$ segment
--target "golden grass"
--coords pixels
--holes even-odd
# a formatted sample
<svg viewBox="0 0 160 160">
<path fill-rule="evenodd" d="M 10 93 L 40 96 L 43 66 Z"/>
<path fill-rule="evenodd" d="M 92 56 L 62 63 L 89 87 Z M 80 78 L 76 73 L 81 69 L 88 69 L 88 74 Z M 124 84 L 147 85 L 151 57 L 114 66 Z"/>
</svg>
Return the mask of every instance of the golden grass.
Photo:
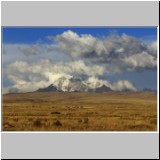
<svg viewBox="0 0 160 160">
<path fill-rule="evenodd" d="M 157 93 L 140 93 L 142 92 L 132 93 L 109 92 L 107 93 L 57 93 L 53 92 L 47 93 L 34 92 L 30 93 L 9 94 L 3 95 L 3 131 L 157 131 Z"/>
</svg>

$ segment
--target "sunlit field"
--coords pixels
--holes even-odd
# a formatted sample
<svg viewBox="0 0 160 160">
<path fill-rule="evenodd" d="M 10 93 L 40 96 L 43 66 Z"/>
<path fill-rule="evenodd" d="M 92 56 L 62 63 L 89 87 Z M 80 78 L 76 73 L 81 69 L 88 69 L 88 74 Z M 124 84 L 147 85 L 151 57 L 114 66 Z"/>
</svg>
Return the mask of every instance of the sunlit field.
<svg viewBox="0 0 160 160">
<path fill-rule="evenodd" d="M 2 110 L 3 114 L 2 120 L 3 126 L 3 131 L 157 131 L 157 94 L 149 92 L 118 92 L 96 93 L 82 93 L 74 92 L 76 93 L 48 92 L 32 92 L 34 93 L 29 93 L 9 94 L 3 95 L 3 106 Z"/>
</svg>

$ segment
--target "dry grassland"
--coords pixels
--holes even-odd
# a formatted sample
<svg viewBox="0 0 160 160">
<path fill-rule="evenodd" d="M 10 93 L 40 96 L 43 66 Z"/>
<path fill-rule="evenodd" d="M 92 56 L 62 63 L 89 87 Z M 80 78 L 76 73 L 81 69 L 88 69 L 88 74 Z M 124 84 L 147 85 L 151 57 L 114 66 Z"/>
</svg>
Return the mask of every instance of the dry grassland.
<svg viewBox="0 0 160 160">
<path fill-rule="evenodd" d="M 157 94 L 148 92 L 142 93 L 143 92 L 131 93 L 112 92 L 104 93 L 62 93 L 50 92 L 46 93 L 38 92 L 32 92 L 34 93 L 29 93 L 9 94 L 3 95 L 2 121 L 3 125 L 3 131 L 157 131 Z"/>
</svg>

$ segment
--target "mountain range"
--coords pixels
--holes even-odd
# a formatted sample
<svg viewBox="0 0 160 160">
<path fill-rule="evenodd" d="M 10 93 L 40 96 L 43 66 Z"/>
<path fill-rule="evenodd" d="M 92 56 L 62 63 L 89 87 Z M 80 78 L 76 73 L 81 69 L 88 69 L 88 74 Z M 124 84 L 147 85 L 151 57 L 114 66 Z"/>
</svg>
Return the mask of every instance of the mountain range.
<svg viewBox="0 0 160 160">
<path fill-rule="evenodd" d="M 72 78 L 60 77 L 51 84 L 48 86 L 44 88 L 40 88 L 36 91 L 39 92 L 71 92 L 98 92 L 100 93 L 105 92 L 114 91 L 116 90 L 112 90 L 108 85 L 107 87 L 105 84 L 97 82 L 87 82 L 80 80 L 82 79 L 71 77 Z M 156 92 L 156 90 L 154 90 L 147 88 L 145 88 L 141 91 L 146 92 Z M 127 92 L 134 91 L 129 88 L 125 88 L 120 92 Z"/>
<path fill-rule="evenodd" d="M 62 77 L 60 78 L 52 84 L 47 87 L 38 89 L 37 91 L 40 92 L 48 92 L 52 91 L 57 92 L 106 92 L 111 91 L 113 90 L 109 87 L 103 84 L 96 84 L 86 83 L 81 80 L 82 79 L 74 78 L 70 78 Z"/>
</svg>

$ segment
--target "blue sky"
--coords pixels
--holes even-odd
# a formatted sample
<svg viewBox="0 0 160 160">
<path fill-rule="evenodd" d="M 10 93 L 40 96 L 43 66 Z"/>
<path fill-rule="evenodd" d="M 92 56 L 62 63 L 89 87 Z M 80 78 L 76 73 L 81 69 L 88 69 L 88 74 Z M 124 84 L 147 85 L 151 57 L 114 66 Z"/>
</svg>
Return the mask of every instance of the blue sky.
<svg viewBox="0 0 160 160">
<path fill-rule="evenodd" d="M 67 27 L 68 28 L 63 27 L 57 28 L 56 27 L 52 28 L 46 27 L 48 28 L 41 28 L 43 27 L 38 28 L 34 27 L 35 28 L 30 27 L 28 28 L 22 27 L 24 28 L 18 27 L 20 28 L 13 27 L 14 28 L 10 27 L 6 28 L 3 28 L 3 43 L 27 43 L 31 44 L 36 42 L 40 40 L 44 43 L 50 43 L 50 41 L 45 37 L 49 35 L 53 35 L 61 34 L 65 31 L 67 30 L 71 30 L 79 34 L 90 34 L 96 37 L 106 36 L 112 33 L 112 32 L 116 32 L 121 35 L 121 34 L 125 33 L 125 34 L 133 36 L 144 39 L 145 40 L 152 40 L 150 41 L 156 40 L 157 36 L 157 28 L 155 27 L 148 27 L 142 28 L 144 27 L 136 28 L 130 28 L 132 27 L 126 28 L 118 28 L 114 27 L 114 28 L 105 27 L 101 27 L 99 28 L 95 27 L 89 28 L 90 27 L 84 28 L 86 27 L 78 28 L 79 27 L 73 28 L 75 27 L 71 28 Z"/>
<path fill-rule="evenodd" d="M 3 82 L 4 87 L 18 87 L 22 81 L 28 85 L 32 84 L 32 80 L 28 80 L 27 76 L 39 76 L 39 72 L 34 75 L 27 70 L 21 71 L 18 65 L 26 62 L 28 66 L 34 66 L 42 60 L 47 59 L 55 62 L 50 66 L 59 65 L 64 62 L 70 66 L 70 63 L 76 63 L 80 61 L 84 62 L 86 68 L 97 66 L 99 66 L 103 73 L 97 73 L 90 75 L 85 72 L 86 76 L 93 76 L 100 78 L 100 79 L 109 81 L 113 84 L 120 80 L 126 80 L 130 82 L 138 89 L 148 88 L 155 89 L 157 88 L 157 73 L 156 64 L 155 46 L 157 39 L 157 27 L 119 27 L 121 28 L 113 27 L 80 27 L 82 28 L 74 27 L 28 27 L 7 27 L 2 29 L 3 59 L 3 67 L 4 71 Z M 47 79 L 46 75 L 41 75 L 41 78 Z M 54 70 L 52 74 L 56 73 L 61 71 Z M 78 69 L 76 75 L 81 76 Z M 9 66 L 15 66 L 14 70 Z M 116 56 L 118 52 L 120 56 Z M 47 38 L 50 35 L 51 39 Z M 111 60 L 109 63 L 107 59 Z M 116 35 L 117 37 L 111 36 Z M 112 38 L 105 38 L 110 37 Z"/>
</svg>

